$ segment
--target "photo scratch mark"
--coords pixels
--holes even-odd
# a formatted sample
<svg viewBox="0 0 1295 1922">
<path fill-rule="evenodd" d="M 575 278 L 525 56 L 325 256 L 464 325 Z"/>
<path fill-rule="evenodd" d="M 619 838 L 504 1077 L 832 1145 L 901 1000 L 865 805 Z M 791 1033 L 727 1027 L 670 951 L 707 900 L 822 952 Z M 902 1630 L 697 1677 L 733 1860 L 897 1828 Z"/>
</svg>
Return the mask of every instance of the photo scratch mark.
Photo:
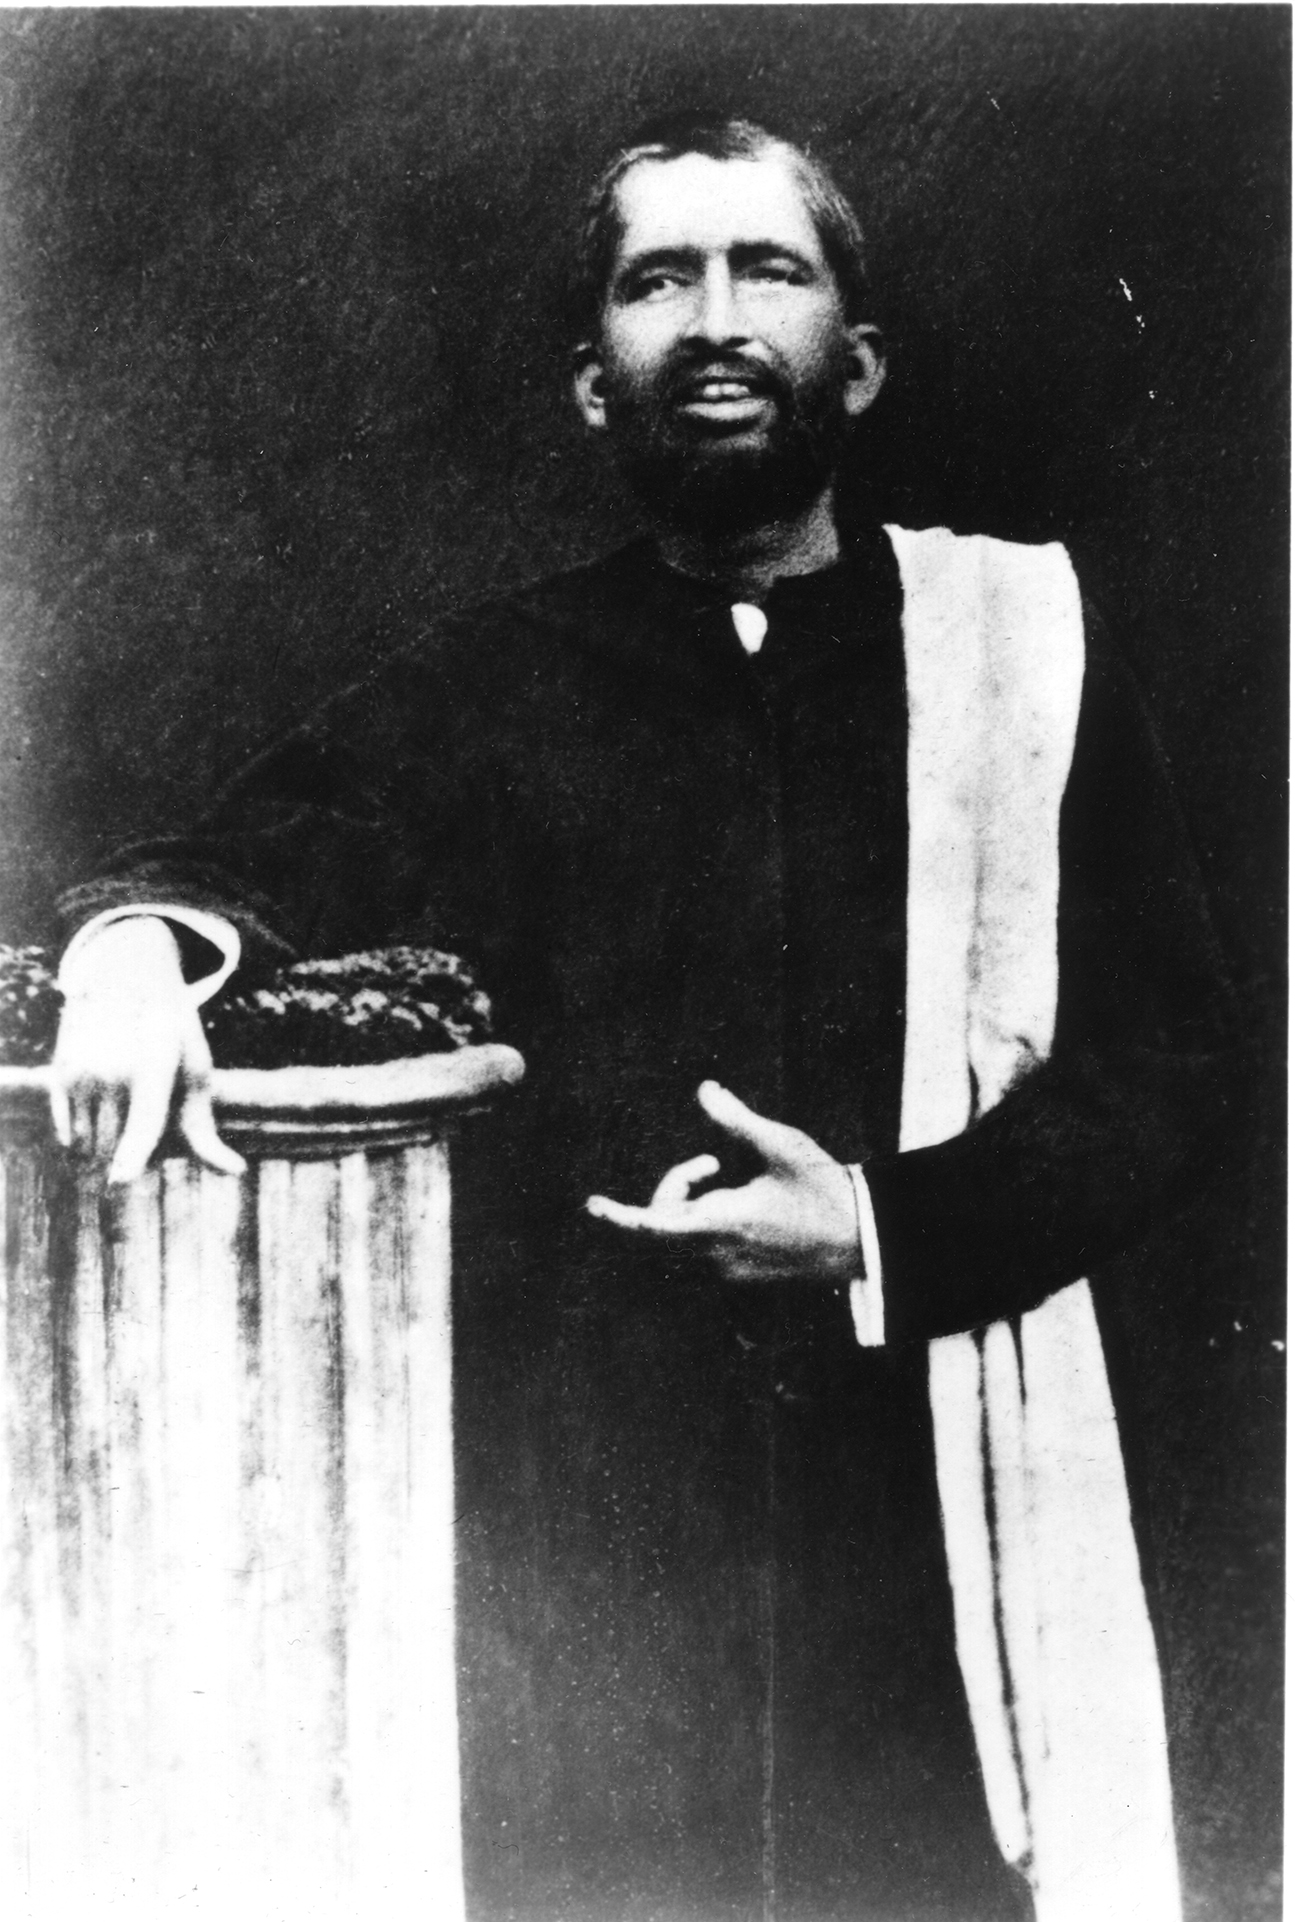
<svg viewBox="0 0 1295 1922">
<path fill-rule="evenodd" d="M 1121 276 L 1117 276 L 1121 290 L 1132 307 L 1134 297 L 1126 280 Z M 1134 316 L 1140 332 L 1145 332 L 1145 323 L 1143 317 L 1135 309 Z"/>
</svg>

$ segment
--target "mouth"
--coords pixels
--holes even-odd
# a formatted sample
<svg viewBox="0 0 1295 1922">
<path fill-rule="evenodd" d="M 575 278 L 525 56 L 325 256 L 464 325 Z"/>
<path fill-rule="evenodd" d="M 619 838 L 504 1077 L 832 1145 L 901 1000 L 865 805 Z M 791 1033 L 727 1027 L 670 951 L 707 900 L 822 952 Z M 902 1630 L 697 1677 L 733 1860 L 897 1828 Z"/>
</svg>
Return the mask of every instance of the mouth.
<svg viewBox="0 0 1295 1922">
<path fill-rule="evenodd" d="M 676 405 L 682 413 L 697 421 L 725 427 L 750 425 L 762 420 L 773 411 L 775 404 L 771 384 L 762 373 L 702 370 L 688 376 L 680 385 Z"/>
</svg>

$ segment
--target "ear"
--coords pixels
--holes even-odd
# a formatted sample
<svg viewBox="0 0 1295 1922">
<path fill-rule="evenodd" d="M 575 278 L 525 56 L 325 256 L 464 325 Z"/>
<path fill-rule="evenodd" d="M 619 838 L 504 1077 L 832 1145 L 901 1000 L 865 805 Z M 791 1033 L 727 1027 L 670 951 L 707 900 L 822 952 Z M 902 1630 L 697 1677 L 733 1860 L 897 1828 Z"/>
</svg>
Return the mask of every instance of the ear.
<svg viewBox="0 0 1295 1922">
<path fill-rule="evenodd" d="M 574 353 L 575 368 L 573 382 L 575 400 L 587 427 L 596 432 L 606 428 L 606 408 L 602 362 L 593 343 L 587 341 L 579 344 Z"/>
<path fill-rule="evenodd" d="M 884 382 L 886 374 L 886 361 L 880 329 L 870 323 L 860 323 L 847 328 L 849 356 L 845 395 L 846 413 L 853 417 L 861 415 L 875 400 Z"/>
</svg>

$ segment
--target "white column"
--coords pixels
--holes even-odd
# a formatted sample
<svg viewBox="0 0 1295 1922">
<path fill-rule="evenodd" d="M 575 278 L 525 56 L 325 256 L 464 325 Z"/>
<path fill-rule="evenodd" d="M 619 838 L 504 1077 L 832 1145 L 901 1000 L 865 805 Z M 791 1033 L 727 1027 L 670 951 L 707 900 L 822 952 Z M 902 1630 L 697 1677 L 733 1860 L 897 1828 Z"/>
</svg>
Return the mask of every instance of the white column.
<svg viewBox="0 0 1295 1922">
<path fill-rule="evenodd" d="M 7 1922 L 118 1914 L 244 1922 L 457 1922 L 463 1916 L 455 1668 L 449 1189 L 443 1116 L 454 1105 L 517 1076 L 508 1050 L 439 1058 L 429 1087 L 390 1076 L 387 1109 L 357 1112 L 374 1073 L 302 1092 L 282 1076 L 226 1078 L 243 1105 L 229 1120 L 250 1170 L 244 1178 L 168 1159 L 127 1191 L 106 1192 L 44 1139 L 31 1094 L 0 1089 L 5 1260 L 0 1424 L 0 1912 Z"/>
</svg>

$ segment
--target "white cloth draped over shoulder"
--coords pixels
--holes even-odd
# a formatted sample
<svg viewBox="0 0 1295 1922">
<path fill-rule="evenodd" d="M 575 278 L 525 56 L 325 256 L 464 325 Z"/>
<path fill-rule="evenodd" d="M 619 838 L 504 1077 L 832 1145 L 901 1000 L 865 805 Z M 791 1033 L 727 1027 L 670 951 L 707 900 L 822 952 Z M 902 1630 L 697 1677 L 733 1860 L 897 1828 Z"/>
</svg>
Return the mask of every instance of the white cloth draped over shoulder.
<svg viewBox="0 0 1295 1922">
<path fill-rule="evenodd" d="M 1020 1319 L 933 1341 L 929 1360 L 937 1471 L 960 1660 L 994 1828 L 1004 1855 L 1030 1882 L 1038 1922 L 1179 1922 L 1181 1911 L 1159 1671 L 1133 1533 L 1120 1445 L 1089 1285 L 1079 1277 Z M 888 527 L 901 573 L 909 719 L 906 1027 L 900 1149 L 938 1144 L 963 1130 L 1050 1052 L 1056 1012 L 1059 812 L 1072 757 L 1084 668 L 1083 619 L 1077 583 L 1064 548 Z"/>
</svg>

